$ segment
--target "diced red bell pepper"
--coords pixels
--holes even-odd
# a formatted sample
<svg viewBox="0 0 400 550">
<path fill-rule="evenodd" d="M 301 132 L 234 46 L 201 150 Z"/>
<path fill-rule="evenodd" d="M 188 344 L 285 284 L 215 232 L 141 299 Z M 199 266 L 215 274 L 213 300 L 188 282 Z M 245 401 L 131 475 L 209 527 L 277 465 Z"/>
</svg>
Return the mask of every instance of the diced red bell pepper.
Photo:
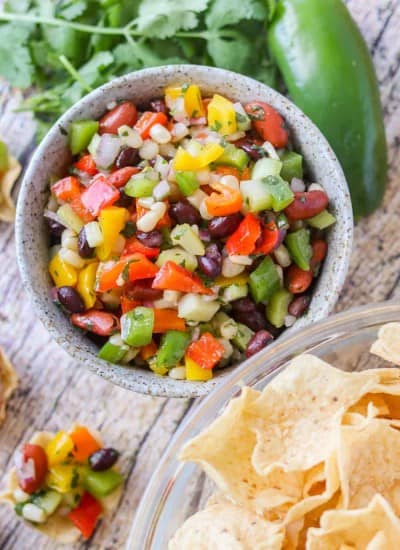
<svg viewBox="0 0 400 550">
<path fill-rule="evenodd" d="M 132 310 L 136 307 L 142 305 L 142 302 L 136 300 L 132 300 L 128 297 L 124 295 L 122 295 L 120 300 L 122 313 L 123 314 L 127 313 L 127 312 Z"/>
<path fill-rule="evenodd" d="M 89 187 L 81 194 L 81 200 L 84 207 L 93 215 L 97 217 L 102 209 L 115 203 L 120 198 L 120 191 L 108 183 L 107 178 L 102 174 L 95 177 Z"/>
<path fill-rule="evenodd" d="M 147 259 L 142 253 L 135 253 L 117 262 L 108 262 L 100 264 L 96 284 L 96 292 L 105 292 L 109 290 L 123 286 L 124 283 L 142 279 L 154 278 L 158 272 L 158 267 Z"/>
<path fill-rule="evenodd" d="M 21 452 L 21 460 L 22 464 L 17 464 L 17 471 L 18 483 L 22 490 L 29 494 L 34 493 L 40 489 L 44 483 L 48 469 L 48 463 L 47 456 L 43 448 L 38 445 L 29 443 L 24 445 Z M 33 461 L 33 477 L 26 477 L 24 470 L 25 469 L 24 465 L 28 463 L 28 461 Z"/>
<path fill-rule="evenodd" d="M 117 188 L 123 187 L 130 179 L 134 175 L 141 171 L 139 167 L 128 166 L 117 170 L 111 173 L 107 178 L 108 183 L 113 186 Z"/>
<path fill-rule="evenodd" d="M 98 171 L 96 164 L 91 154 L 84 154 L 74 165 L 74 167 L 78 170 L 92 176 L 97 175 Z"/>
<path fill-rule="evenodd" d="M 231 234 L 226 243 L 225 247 L 229 255 L 247 255 L 252 254 L 255 250 L 255 245 L 261 234 L 261 227 L 258 218 L 251 214 L 247 214 L 238 227 L 235 232 Z"/>
<path fill-rule="evenodd" d="M 150 136 L 150 131 L 152 127 L 156 124 L 160 124 L 166 126 L 168 122 L 168 118 L 163 112 L 159 112 L 146 111 L 142 115 L 138 120 L 134 128 L 138 131 L 143 139 L 148 139 Z"/>
<path fill-rule="evenodd" d="M 181 331 L 186 331 L 186 327 L 184 319 L 178 317 L 177 311 L 173 309 L 154 309 L 154 320 L 153 333 L 162 333 L 166 332 L 170 330 Z"/>
<path fill-rule="evenodd" d="M 78 462 L 82 462 L 86 460 L 91 454 L 95 452 L 101 448 L 101 446 L 97 440 L 92 436 L 88 429 L 84 426 L 76 426 L 72 433 L 70 433 L 70 437 L 74 444 L 74 448 L 73 453 L 74 457 Z"/>
<path fill-rule="evenodd" d="M 211 369 L 215 367 L 218 362 L 222 359 L 225 351 L 223 345 L 215 338 L 210 333 L 206 332 L 201 336 L 199 340 L 192 342 L 189 346 L 186 352 L 186 356 L 187 356 L 204 369 Z"/>
<path fill-rule="evenodd" d="M 69 203 L 74 212 L 86 223 L 93 221 L 94 217 L 86 208 L 82 203 L 82 199 L 81 199 L 84 188 L 76 177 L 72 176 L 69 176 L 60 180 L 53 185 L 51 189 L 52 193 L 60 200 Z"/>
<path fill-rule="evenodd" d="M 279 240 L 279 230 L 275 222 L 272 221 L 265 225 L 262 231 L 262 239 L 261 243 L 256 247 L 255 254 L 263 254 L 267 255 L 274 250 Z"/>
<path fill-rule="evenodd" d="M 140 357 L 144 360 L 146 360 L 154 356 L 157 352 L 158 347 L 157 346 L 153 340 L 148 345 L 144 346 L 140 349 Z"/>
<path fill-rule="evenodd" d="M 208 211 L 211 216 L 225 216 L 233 214 L 237 212 L 241 209 L 243 200 L 240 191 L 219 183 L 212 185 L 212 189 L 217 191 L 217 193 L 213 192 L 204 200 Z"/>
<path fill-rule="evenodd" d="M 210 290 L 204 286 L 200 278 L 184 268 L 171 261 L 167 261 L 160 269 L 153 282 L 152 287 L 161 290 L 174 290 L 187 293 L 208 294 L 213 294 Z"/>
<path fill-rule="evenodd" d="M 75 313 L 70 316 L 72 324 L 87 331 L 103 336 L 109 336 L 116 332 L 120 329 L 120 321 L 118 317 L 108 312 L 92 309 L 81 314 L 79 313 Z"/>
<path fill-rule="evenodd" d="M 126 242 L 125 247 L 122 253 L 121 258 L 122 259 L 133 254 L 138 252 L 142 254 L 148 258 L 155 258 L 159 256 L 160 250 L 159 248 L 154 248 L 148 247 L 144 245 L 135 237 L 130 237 Z"/>
<path fill-rule="evenodd" d="M 101 504 L 92 495 L 87 492 L 85 492 L 82 497 L 79 506 L 72 510 L 67 516 L 80 531 L 85 539 L 89 539 L 93 533 L 97 522 L 103 510 Z"/>
</svg>

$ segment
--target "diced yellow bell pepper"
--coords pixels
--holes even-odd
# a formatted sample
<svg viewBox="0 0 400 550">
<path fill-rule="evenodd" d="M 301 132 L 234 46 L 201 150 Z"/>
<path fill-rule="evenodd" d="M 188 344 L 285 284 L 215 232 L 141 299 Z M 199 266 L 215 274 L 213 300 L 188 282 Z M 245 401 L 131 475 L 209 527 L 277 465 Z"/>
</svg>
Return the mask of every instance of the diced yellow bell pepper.
<svg viewBox="0 0 400 550">
<path fill-rule="evenodd" d="M 249 277 L 247 274 L 244 273 L 230 278 L 228 278 L 221 276 L 217 277 L 215 281 L 215 284 L 221 288 L 224 288 L 234 284 L 237 285 L 244 285 L 248 283 Z"/>
<path fill-rule="evenodd" d="M 95 284 L 96 274 L 99 263 L 95 262 L 88 265 L 80 271 L 78 279 L 77 289 L 83 300 L 86 308 L 89 309 L 93 307 L 96 301 Z"/>
<path fill-rule="evenodd" d="M 78 273 L 76 269 L 72 266 L 63 261 L 57 253 L 52 259 L 49 264 L 49 272 L 54 282 L 57 287 L 66 286 L 75 286 L 77 282 L 78 277 Z"/>
<path fill-rule="evenodd" d="M 169 99 L 173 101 L 183 96 L 183 93 L 182 86 L 171 86 L 166 88 L 165 89 L 165 99 L 168 104 Z"/>
<path fill-rule="evenodd" d="M 213 375 L 212 369 L 204 369 L 189 357 L 185 356 L 186 378 L 187 380 L 196 381 L 205 381 L 211 379 Z"/>
<path fill-rule="evenodd" d="M 148 362 L 150 368 L 156 375 L 163 376 L 167 374 L 168 373 L 168 369 L 164 366 L 158 366 L 157 363 L 156 357 L 152 357 Z"/>
<path fill-rule="evenodd" d="M 64 431 L 59 431 L 48 444 L 46 448 L 46 453 L 48 460 L 49 466 L 51 466 L 59 464 L 67 459 L 69 454 L 74 450 L 74 444 L 72 438 Z"/>
<path fill-rule="evenodd" d="M 80 469 L 77 465 L 71 464 L 59 464 L 50 467 L 46 477 L 46 485 L 51 488 L 61 493 L 68 493 L 78 485 L 80 476 Z"/>
<path fill-rule="evenodd" d="M 217 143 L 210 143 L 200 147 L 199 152 L 196 156 L 191 155 L 190 153 L 181 147 L 179 147 L 175 157 L 174 164 L 175 170 L 199 170 L 207 166 L 219 158 L 224 151 L 223 147 Z"/>
<path fill-rule="evenodd" d="M 186 112 L 190 118 L 197 118 L 205 116 L 205 112 L 199 87 L 193 84 L 183 88 L 184 92 L 184 104 Z"/>
<path fill-rule="evenodd" d="M 208 106 L 208 126 L 222 135 L 229 135 L 235 133 L 237 130 L 236 114 L 232 102 L 222 96 L 215 94 Z"/>
<path fill-rule="evenodd" d="M 129 216 L 128 209 L 112 206 L 111 207 L 103 208 L 100 213 L 99 218 L 99 222 L 103 237 L 103 243 L 96 248 L 96 256 L 102 261 L 108 260 L 119 236 L 120 231 L 123 229 Z"/>
</svg>

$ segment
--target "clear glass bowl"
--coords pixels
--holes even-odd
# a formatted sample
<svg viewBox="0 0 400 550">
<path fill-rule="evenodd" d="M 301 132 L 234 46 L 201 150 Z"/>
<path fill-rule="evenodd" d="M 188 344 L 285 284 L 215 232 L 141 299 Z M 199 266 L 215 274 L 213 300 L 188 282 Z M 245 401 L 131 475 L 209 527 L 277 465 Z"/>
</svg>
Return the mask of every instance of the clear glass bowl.
<svg viewBox="0 0 400 550">
<path fill-rule="evenodd" d="M 184 464 L 178 461 L 177 457 L 182 446 L 212 422 L 231 398 L 240 392 L 240 387 L 245 385 L 260 389 L 264 388 L 274 376 L 283 369 L 290 359 L 301 353 L 312 353 L 338 367 L 348 371 L 356 371 L 377 367 L 383 361 L 369 353 L 369 347 L 376 338 L 378 330 L 383 324 L 394 321 L 400 321 L 400 303 L 388 302 L 356 308 L 331 317 L 326 320 L 282 338 L 274 344 L 258 354 L 250 364 L 245 364 L 233 371 L 232 375 L 220 385 L 208 396 L 200 400 L 178 429 L 151 480 L 143 497 L 130 533 L 127 550 L 165 550 L 173 534 L 186 518 L 201 509 L 212 488 L 210 483 L 200 469 L 194 464 Z"/>
</svg>

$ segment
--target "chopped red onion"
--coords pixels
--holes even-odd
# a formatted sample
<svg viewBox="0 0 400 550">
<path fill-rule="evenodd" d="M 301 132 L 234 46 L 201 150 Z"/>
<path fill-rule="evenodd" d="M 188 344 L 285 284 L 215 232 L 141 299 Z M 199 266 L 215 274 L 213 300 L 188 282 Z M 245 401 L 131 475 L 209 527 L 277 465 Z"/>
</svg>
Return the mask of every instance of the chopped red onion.
<svg viewBox="0 0 400 550">
<path fill-rule="evenodd" d="M 100 138 L 99 142 L 94 155 L 94 160 L 97 166 L 103 169 L 109 168 L 114 162 L 122 146 L 122 142 L 120 138 L 112 134 L 103 134 Z"/>
<path fill-rule="evenodd" d="M 291 179 L 290 187 L 293 192 L 304 192 L 306 188 L 304 182 L 300 179 L 295 177 Z"/>
</svg>

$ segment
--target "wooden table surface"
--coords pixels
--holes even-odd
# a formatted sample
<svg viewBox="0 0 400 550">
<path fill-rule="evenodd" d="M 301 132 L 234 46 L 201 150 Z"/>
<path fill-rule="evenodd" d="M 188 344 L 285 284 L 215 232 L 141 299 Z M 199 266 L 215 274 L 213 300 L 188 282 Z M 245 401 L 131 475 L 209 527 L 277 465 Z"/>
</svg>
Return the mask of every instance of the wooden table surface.
<svg viewBox="0 0 400 550">
<path fill-rule="evenodd" d="M 14 449 L 39 429 L 58 430 L 77 421 L 101 430 L 107 443 L 122 451 L 121 464 L 126 480 L 123 496 L 114 515 L 102 521 L 90 543 L 77 545 L 73 548 L 115 549 L 124 547 L 137 505 L 166 445 L 191 405 L 191 401 L 149 397 L 118 388 L 89 373 L 71 360 L 67 354 L 53 342 L 36 318 L 20 280 L 15 257 L 13 226 L 0 223 L 0 342 L 15 366 L 20 378 L 19 386 L 9 404 L 6 421 L 0 429 L 0 477 L 10 468 Z M 337 309 L 342 310 L 357 305 L 400 297 L 400 64 L 400 0 L 349 0 L 348 4 L 366 39 L 373 56 L 380 84 L 390 151 L 390 181 L 382 208 L 356 226 L 354 251 L 348 278 Z M 13 153 L 26 163 L 32 150 L 33 124 L 28 115 L 14 114 L 13 109 L 18 102 L 18 96 L 0 83 L 0 134 L 7 140 Z M 22 524 L 8 507 L 0 507 L 0 548 L 4 550 L 57 549 L 56 545 Z"/>
</svg>

